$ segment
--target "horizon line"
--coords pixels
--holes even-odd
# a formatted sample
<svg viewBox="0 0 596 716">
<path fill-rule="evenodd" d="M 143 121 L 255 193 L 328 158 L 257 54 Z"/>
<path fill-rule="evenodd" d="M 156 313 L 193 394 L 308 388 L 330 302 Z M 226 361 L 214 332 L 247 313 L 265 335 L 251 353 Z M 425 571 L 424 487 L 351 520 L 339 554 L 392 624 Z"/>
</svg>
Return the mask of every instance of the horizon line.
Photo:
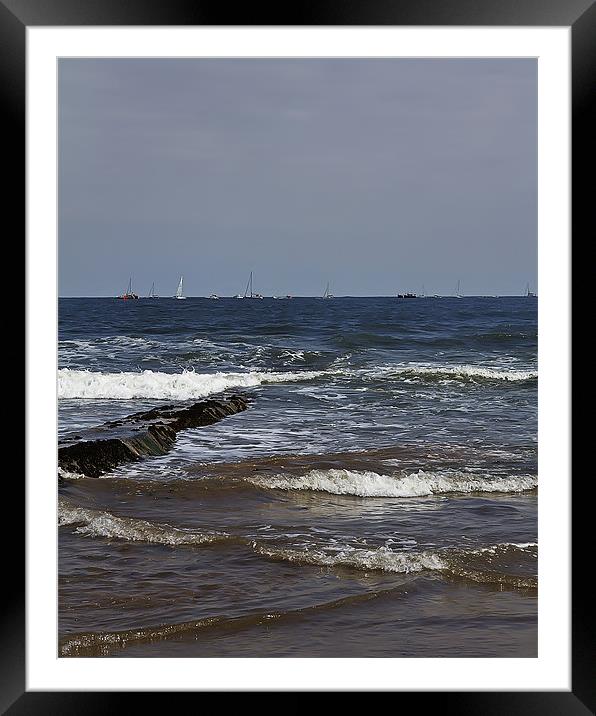
<svg viewBox="0 0 596 716">
<path fill-rule="evenodd" d="M 515 294 L 507 294 L 502 294 L 415 294 L 414 298 L 496 298 L 529 297 L 523 293 Z M 398 298 L 403 297 L 396 294 L 370 294 L 364 295 L 348 294 L 338 295 L 334 294 L 331 299 L 346 298 Z M 326 297 L 319 295 L 287 294 L 286 295 L 274 296 L 261 295 L 263 299 L 272 298 L 283 300 L 298 298 L 314 298 L 321 299 Z M 79 298 L 101 298 L 119 300 L 121 297 L 117 295 L 103 295 L 58 295 L 58 299 Z M 162 299 L 167 300 L 176 298 L 175 295 L 154 296 L 154 297 L 144 295 L 132 300 L 150 300 Z M 186 299 L 196 298 L 210 300 L 214 300 L 206 295 L 186 295 Z M 218 299 L 239 299 L 234 295 L 220 295 L 216 294 Z M 256 300 L 256 297 L 246 297 L 242 296 L 240 299 Z"/>
</svg>

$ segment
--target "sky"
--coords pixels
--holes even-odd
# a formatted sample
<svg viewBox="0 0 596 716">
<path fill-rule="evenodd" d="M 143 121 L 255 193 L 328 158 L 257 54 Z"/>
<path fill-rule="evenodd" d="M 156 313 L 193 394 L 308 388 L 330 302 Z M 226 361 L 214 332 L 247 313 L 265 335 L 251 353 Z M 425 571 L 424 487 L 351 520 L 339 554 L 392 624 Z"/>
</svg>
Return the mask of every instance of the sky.
<svg viewBox="0 0 596 716">
<path fill-rule="evenodd" d="M 59 292 L 60 296 L 114 296 L 126 290 L 131 275 L 134 291 L 145 296 L 154 281 L 158 295 L 172 296 L 182 273 L 187 296 L 242 294 L 252 269 L 254 291 L 269 295 L 321 295 L 328 281 L 334 295 L 390 295 L 406 291 L 451 295 L 460 281 L 461 293 L 471 295 L 510 295 L 537 288 L 537 65 L 534 59 L 395 59 L 60 59 L 59 64 Z"/>
</svg>

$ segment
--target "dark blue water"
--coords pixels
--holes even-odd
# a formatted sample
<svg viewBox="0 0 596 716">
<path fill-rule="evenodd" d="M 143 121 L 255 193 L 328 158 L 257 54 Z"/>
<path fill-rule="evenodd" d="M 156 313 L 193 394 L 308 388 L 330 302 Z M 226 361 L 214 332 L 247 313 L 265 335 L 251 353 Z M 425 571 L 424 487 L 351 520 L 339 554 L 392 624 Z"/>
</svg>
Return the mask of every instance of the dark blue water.
<svg viewBox="0 0 596 716">
<path fill-rule="evenodd" d="M 64 654 L 142 656 L 530 656 L 536 653 L 537 351 L 537 302 L 533 298 L 296 298 L 289 300 L 60 299 L 59 365 L 60 434 L 67 434 L 166 401 L 183 403 L 222 393 L 240 392 L 252 399 L 249 410 L 212 426 L 182 433 L 170 454 L 124 467 L 99 479 L 68 475 L 60 489 L 60 627 Z"/>
</svg>

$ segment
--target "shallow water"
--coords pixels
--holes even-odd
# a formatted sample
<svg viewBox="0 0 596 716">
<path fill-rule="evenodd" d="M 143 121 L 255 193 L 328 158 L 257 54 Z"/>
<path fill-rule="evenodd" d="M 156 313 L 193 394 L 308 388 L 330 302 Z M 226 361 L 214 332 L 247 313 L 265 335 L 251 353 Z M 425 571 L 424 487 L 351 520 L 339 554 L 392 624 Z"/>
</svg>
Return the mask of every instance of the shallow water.
<svg viewBox="0 0 596 716">
<path fill-rule="evenodd" d="M 68 475 L 59 488 L 59 625 L 62 656 L 535 656 L 537 589 L 537 301 L 525 298 L 416 299 L 366 298 L 217 301 L 191 298 L 183 302 L 171 300 L 60 299 L 59 430 L 61 437 L 166 401 L 178 403 L 236 391 L 250 398 L 250 409 L 211 426 L 180 433 L 171 453 L 120 468 L 98 479 Z"/>
</svg>

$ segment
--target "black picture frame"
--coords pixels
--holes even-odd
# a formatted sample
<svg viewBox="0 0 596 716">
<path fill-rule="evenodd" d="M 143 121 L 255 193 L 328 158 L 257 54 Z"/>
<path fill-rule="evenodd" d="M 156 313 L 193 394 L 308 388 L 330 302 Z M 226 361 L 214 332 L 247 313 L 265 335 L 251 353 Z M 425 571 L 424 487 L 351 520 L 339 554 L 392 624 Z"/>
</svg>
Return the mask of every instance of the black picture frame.
<svg viewBox="0 0 596 716">
<path fill-rule="evenodd" d="M 588 103 L 596 85 L 596 5 L 593 0 L 518 0 L 514 3 L 495 0 L 378 0 L 324 1 L 272 7 L 250 3 L 236 6 L 204 0 L 0 0 L 0 94 L 6 139 L 3 174 L 11 179 L 4 187 L 4 224 L 11 214 L 14 238 L 25 228 L 25 96 L 26 28 L 35 26 L 134 25 L 270 25 L 533 26 L 570 26 L 572 42 L 572 216 L 572 233 L 579 237 L 592 224 L 593 182 L 582 179 L 591 174 L 593 158 L 588 151 L 593 127 Z M 585 483 L 574 494 L 572 513 L 572 691 L 566 692 L 431 692 L 401 693 L 400 698 L 415 696 L 418 705 L 461 714 L 583 715 L 593 712 L 596 703 L 593 660 L 593 611 L 588 605 L 587 569 L 592 520 L 581 518 L 587 487 Z M 148 695 L 154 707 L 163 702 L 162 693 L 86 692 L 26 692 L 25 669 L 25 562 L 24 539 L 20 550 L 13 544 L 5 546 L 14 561 L 4 569 L 12 575 L 3 588 L 4 603 L 0 641 L 0 711 L 14 716 L 39 714 L 96 714 L 139 707 L 138 699 Z M 24 504 L 24 482 L 6 477 L 3 486 L 6 505 Z"/>
</svg>

